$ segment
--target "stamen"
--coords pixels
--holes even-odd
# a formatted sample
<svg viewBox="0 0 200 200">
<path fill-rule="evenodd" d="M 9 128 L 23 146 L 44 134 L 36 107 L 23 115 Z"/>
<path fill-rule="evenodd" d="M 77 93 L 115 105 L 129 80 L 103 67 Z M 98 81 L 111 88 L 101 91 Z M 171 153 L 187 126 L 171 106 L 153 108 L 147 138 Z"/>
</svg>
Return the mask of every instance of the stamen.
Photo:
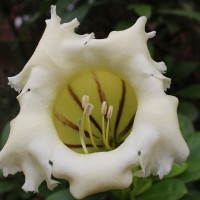
<svg viewBox="0 0 200 200">
<path fill-rule="evenodd" d="M 92 144 L 95 149 L 95 150 L 99 151 L 98 147 L 97 147 L 95 142 L 94 139 L 91 129 L 90 118 L 90 114 L 91 116 L 92 111 L 94 108 L 93 104 L 89 103 L 87 105 L 86 104 L 83 112 L 83 115 L 87 116 L 86 117 L 87 123 L 86 121 L 88 131 L 89 133 Z"/>
<path fill-rule="evenodd" d="M 101 114 L 104 116 L 106 114 L 107 110 L 107 102 L 105 101 L 102 102 L 101 110 Z"/>
<path fill-rule="evenodd" d="M 94 106 L 90 103 L 89 103 L 85 105 L 84 110 L 85 111 L 83 111 L 86 116 L 90 116 L 92 112 L 92 111 L 94 108 Z"/>
<path fill-rule="evenodd" d="M 88 115 L 86 115 L 87 122 L 87 126 L 90 137 L 92 144 L 95 149 L 95 150 L 99 151 L 98 147 L 97 147 L 95 142 L 94 139 L 91 129 L 90 118 L 90 116 Z"/>
<path fill-rule="evenodd" d="M 82 117 L 83 118 L 78 120 L 79 130 L 80 141 L 83 149 L 86 155 L 87 153 L 88 155 L 88 151 L 86 145 L 84 141 L 84 120 L 85 116 L 83 113 Z"/>
<path fill-rule="evenodd" d="M 113 111 L 113 106 L 109 106 L 109 108 L 107 114 L 107 119 L 111 119 Z"/>
<path fill-rule="evenodd" d="M 113 110 L 113 106 L 109 106 L 107 114 L 106 118 L 107 116 L 107 122 L 106 131 L 105 135 L 103 139 L 105 146 L 107 150 L 111 150 L 112 149 L 109 143 L 109 130 L 110 120 L 112 116 Z"/>
<path fill-rule="evenodd" d="M 89 96 L 85 95 L 82 97 L 81 105 L 82 103 L 82 108 L 85 109 L 86 105 L 89 104 Z"/>
<path fill-rule="evenodd" d="M 106 142 L 105 128 L 105 117 L 104 116 L 106 115 L 107 109 L 107 102 L 105 101 L 104 100 L 101 107 L 102 121 L 102 136 L 104 144 L 106 147 L 106 143 L 105 140 Z"/>
<path fill-rule="evenodd" d="M 111 106 L 113 105 L 109 106 L 107 114 L 107 121 L 106 134 L 106 140 L 109 145 L 109 130 L 110 120 L 112 116 L 113 112 L 113 106 Z M 109 146 L 111 149 L 110 145 Z"/>
<path fill-rule="evenodd" d="M 91 142 L 93 146 L 96 151 L 99 151 L 99 149 L 96 144 L 94 140 L 94 137 L 91 129 L 90 116 L 91 115 L 94 108 L 93 104 L 89 103 L 89 96 L 85 95 L 83 95 L 81 103 L 82 103 L 83 111 L 82 119 L 79 122 L 79 127 L 80 139 L 82 147 L 85 153 L 87 154 L 88 152 L 86 145 L 84 141 L 84 122 L 86 119 L 86 124 L 87 128 L 90 138 Z M 109 126 L 110 122 L 109 122 L 112 116 L 113 110 L 113 106 L 109 106 L 109 108 L 108 109 L 107 102 L 103 100 L 101 108 L 102 120 L 102 132 L 103 142 L 106 150 L 110 150 L 112 149 L 109 143 Z M 105 114 L 106 116 L 107 121 L 105 129 Z"/>
</svg>

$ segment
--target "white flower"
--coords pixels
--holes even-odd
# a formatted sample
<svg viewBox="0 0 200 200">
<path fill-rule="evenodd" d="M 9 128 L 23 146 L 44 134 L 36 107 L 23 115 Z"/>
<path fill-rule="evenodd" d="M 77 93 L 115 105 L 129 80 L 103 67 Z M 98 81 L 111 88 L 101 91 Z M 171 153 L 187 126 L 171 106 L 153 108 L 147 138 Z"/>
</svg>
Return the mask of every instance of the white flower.
<svg viewBox="0 0 200 200">
<path fill-rule="evenodd" d="M 74 33 L 74 29 L 79 24 L 76 19 L 68 23 L 60 24 L 60 18 L 56 15 L 55 6 L 51 7 L 51 19 L 47 20 L 47 27 L 33 55 L 22 71 L 16 76 L 9 78 L 9 84 L 20 93 L 18 97 L 21 109 L 18 115 L 11 123 L 11 129 L 9 138 L 5 146 L 0 153 L 0 167 L 3 171 L 4 177 L 22 170 L 25 175 L 25 183 L 22 188 L 26 191 L 37 191 L 42 181 L 46 181 L 49 189 L 53 189 L 58 183 L 51 178 L 54 177 L 68 180 L 70 184 L 70 190 L 75 198 L 81 198 L 97 192 L 120 188 L 126 188 L 131 184 L 133 175 L 131 170 L 135 166 L 141 166 L 141 170 L 134 174 L 138 176 L 147 176 L 151 174 L 159 175 L 161 178 L 169 172 L 173 162 L 181 163 L 187 158 L 189 151 L 187 146 L 180 133 L 176 111 L 178 102 L 177 98 L 165 94 L 165 90 L 170 86 L 170 80 L 161 74 L 167 69 L 163 62 L 156 63 L 151 57 L 147 48 L 146 41 L 154 36 L 155 32 L 145 33 L 146 18 L 142 17 L 129 29 L 117 32 L 111 32 L 107 39 L 95 40 L 93 34 L 79 35 Z"/>
</svg>

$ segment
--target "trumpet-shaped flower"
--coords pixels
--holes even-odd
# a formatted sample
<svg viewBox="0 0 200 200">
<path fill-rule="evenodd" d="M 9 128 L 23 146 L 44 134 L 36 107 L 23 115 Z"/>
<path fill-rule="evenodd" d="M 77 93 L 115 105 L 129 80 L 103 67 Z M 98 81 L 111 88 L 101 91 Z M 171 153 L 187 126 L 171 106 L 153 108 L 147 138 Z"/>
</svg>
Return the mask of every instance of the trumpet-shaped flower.
<svg viewBox="0 0 200 200">
<path fill-rule="evenodd" d="M 5 176 L 21 171 L 25 174 L 25 182 L 22 188 L 26 191 L 37 191 L 40 184 L 45 180 L 49 189 L 53 189 L 58 183 L 52 177 L 69 180 L 71 193 L 78 199 L 97 192 L 128 187 L 131 183 L 133 175 L 140 176 L 159 175 L 161 178 L 170 171 L 173 162 L 181 163 L 187 158 L 189 151 L 187 146 L 180 133 L 176 110 L 178 102 L 177 98 L 166 94 L 165 90 L 170 87 L 170 79 L 161 74 L 167 69 L 163 62 L 155 62 L 151 57 L 147 48 L 147 40 L 155 36 L 155 32 L 145 33 L 146 18 L 142 17 L 128 30 L 113 32 L 105 39 L 95 39 L 93 34 L 78 35 L 73 31 L 79 24 L 76 19 L 68 23 L 60 24 L 60 19 L 56 14 L 55 7 L 51 6 L 51 19 L 46 21 L 47 27 L 33 55 L 23 69 L 18 75 L 9 78 L 9 84 L 20 93 L 17 98 L 20 105 L 20 111 L 18 115 L 11 123 L 10 135 L 6 144 L 0 153 L 0 166 Z M 133 174 L 131 169 L 136 166 L 140 166 L 141 170 Z"/>
</svg>

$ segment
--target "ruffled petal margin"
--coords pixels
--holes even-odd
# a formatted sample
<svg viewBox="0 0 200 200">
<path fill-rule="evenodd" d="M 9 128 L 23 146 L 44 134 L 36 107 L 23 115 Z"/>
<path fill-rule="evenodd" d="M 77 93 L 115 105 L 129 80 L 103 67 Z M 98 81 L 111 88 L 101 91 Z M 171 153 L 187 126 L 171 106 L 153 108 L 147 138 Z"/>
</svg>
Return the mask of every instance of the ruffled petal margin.
<svg viewBox="0 0 200 200">
<path fill-rule="evenodd" d="M 56 14 L 55 6 L 51 6 L 51 19 L 46 21 L 47 27 L 33 55 L 24 68 L 18 75 L 9 78 L 9 84 L 20 93 L 18 97 L 21 109 L 17 117 L 12 121 L 9 139 L 0 153 L 0 166 L 5 176 L 21 171 L 25 174 L 24 190 L 37 192 L 40 184 L 45 180 L 49 189 L 53 189 L 59 182 L 52 179 L 52 175 L 57 178 L 66 179 L 70 184 L 70 190 L 74 197 L 79 199 L 91 194 L 112 189 L 126 188 L 131 184 L 133 175 L 131 169 L 135 166 L 141 166 L 141 171 L 136 172 L 134 176 L 148 176 L 152 174 L 162 177 L 170 172 L 173 162 L 179 163 L 184 162 L 190 151 L 181 135 L 176 112 L 178 100 L 174 97 L 165 94 L 165 90 L 169 88 L 171 80 L 162 74 L 167 70 L 164 62 L 156 62 L 151 58 L 146 43 L 148 39 L 155 36 L 155 32 L 145 33 L 146 18 L 141 16 L 131 28 L 123 31 L 113 32 L 105 39 L 100 40 L 94 39 L 94 34 L 79 35 L 74 33 L 74 29 L 79 24 L 76 19 L 68 23 L 60 24 L 60 19 Z M 127 80 L 133 88 L 137 96 L 138 106 L 133 126 L 131 133 L 121 146 L 112 151 L 95 153 L 85 155 L 76 153 L 65 146 L 59 138 L 53 123 L 51 113 L 57 93 L 67 80 L 81 70 L 90 69 L 95 70 L 100 68 L 119 74 Z"/>
</svg>

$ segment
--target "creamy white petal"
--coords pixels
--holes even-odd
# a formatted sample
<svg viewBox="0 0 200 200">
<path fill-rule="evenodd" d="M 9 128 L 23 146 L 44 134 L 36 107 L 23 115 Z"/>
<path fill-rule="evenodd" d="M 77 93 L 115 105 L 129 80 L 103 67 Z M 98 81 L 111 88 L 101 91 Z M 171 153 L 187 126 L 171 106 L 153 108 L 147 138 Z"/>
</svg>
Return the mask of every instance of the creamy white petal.
<svg viewBox="0 0 200 200">
<path fill-rule="evenodd" d="M 111 32 L 107 39 L 95 40 L 93 34 L 80 35 L 74 34 L 74 29 L 79 24 L 76 19 L 68 23 L 60 24 L 60 18 L 56 15 L 54 5 L 51 11 L 51 19 L 47 20 L 47 27 L 33 55 L 22 71 L 18 75 L 9 78 L 10 85 L 21 92 L 18 97 L 21 109 L 17 117 L 12 121 L 9 139 L 0 153 L 0 166 L 5 176 L 22 170 L 25 175 L 25 183 L 23 187 L 24 191 L 37 191 L 41 182 L 45 180 L 51 190 L 57 185 L 56 181 L 52 180 L 51 176 L 68 180 L 72 194 L 78 199 L 94 193 L 112 189 L 128 187 L 132 181 L 132 167 L 140 165 L 142 169 L 141 175 L 147 176 L 151 174 L 159 175 L 161 178 L 170 171 L 173 162 L 183 162 L 189 154 L 188 148 L 180 133 L 176 111 L 178 102 L 176 98 L 168 95 L 164 91 L 170 86 L 170 79 L 161 74 L 167 69 L 163 62 L 158 63 L 152 60 L 147 47 L 147 39 L 152 38 L 156 32 L 145 33 L 146 18 L 141 16 L 131 28 L 123 31 Z M 121 146 L 112 151 L 88 154 L 86 155 L 75 153 L 63 144 L 56 131 L 51 115 L 55 98 L 68 79 L 80 71 L 90 69 L 94 70 L 103 69 L 119 74 L 128 81 L 135 92 L 137 97 L 138 105 L 135 119 L 131 133 Z"/>
</svg>

